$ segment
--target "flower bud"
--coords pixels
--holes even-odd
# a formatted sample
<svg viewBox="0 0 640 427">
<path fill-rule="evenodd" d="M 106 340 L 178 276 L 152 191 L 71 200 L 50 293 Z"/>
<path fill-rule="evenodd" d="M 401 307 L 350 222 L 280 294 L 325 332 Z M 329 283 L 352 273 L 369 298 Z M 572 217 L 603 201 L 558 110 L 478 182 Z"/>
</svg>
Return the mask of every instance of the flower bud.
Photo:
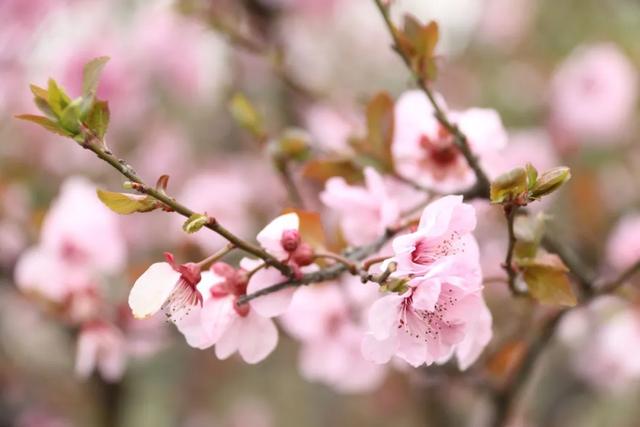
<svg viewBox="0 0 640 427">
<path fill-rule="evenodd" d="M 531 197 L 538 198 L 553 192 L 570 179 L 571 175 L 569 167 L 557 167 L 546 172 L 539 177 L 535 186 L 531 191 Z"/>
<path fill-rule="evenodd" d="M 233 278 L 228 280 L 228 285 L 229 292 L 236 296 L 245 295 L 249 279 L 247 271 L 243 269 L 239 269 L 235 271 Z"/>
<path fill-rule="evenodd" d="M 210 268 L 213 273 L 228 280 L 233 278 L 235 275 L 235 269 L 230 265 L 224 262 L 216 262 Z"/>
<path fill-rule="evenodd" d="M 284 250 L 288 252 L 293 252 L 297 249 L 301 242 L 301 238 L 300 234 L 298 230 L 293 229 L 291 230 L 286 230 L 282 233 L 281 244 Z"/>
<path fill-rule="evenodd" d="M 309 265 L 313 263 L 314 257 L 314 253 L 313 249 L 309 244 L 305 243 L 301 243 L 293 253 L 291 258 L 293 262 L 299 266 L 305 266 Z"/>
<path fill-rule="evenodd" d="M 234 298 L 233 305 L 234 309 L 239 316 L 242 317 L 246 317 L 249 313 L 250 309 L 250 305 L 246 304 L 238 305 L 238 297 Z"/>
</svg>

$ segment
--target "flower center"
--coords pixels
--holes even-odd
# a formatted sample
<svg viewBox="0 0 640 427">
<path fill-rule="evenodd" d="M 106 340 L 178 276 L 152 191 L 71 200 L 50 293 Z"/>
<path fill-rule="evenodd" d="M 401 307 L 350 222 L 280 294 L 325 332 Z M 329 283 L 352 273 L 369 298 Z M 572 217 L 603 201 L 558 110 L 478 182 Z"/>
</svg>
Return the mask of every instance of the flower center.
<svg viewBox="0 0 640 427">
<path fill-rule="evenodd" d="M 426 152 L 427 158 L 430 162 L 438 166 L 443 167 L 451 166 L 456 163 L 459 157 L 459 150 L 454 144 L 450 133 L 441 127 L 437 140 L 433 140 L 426 135 L 421 135 L 419 142 L 420 147 Z"/>
</svg>

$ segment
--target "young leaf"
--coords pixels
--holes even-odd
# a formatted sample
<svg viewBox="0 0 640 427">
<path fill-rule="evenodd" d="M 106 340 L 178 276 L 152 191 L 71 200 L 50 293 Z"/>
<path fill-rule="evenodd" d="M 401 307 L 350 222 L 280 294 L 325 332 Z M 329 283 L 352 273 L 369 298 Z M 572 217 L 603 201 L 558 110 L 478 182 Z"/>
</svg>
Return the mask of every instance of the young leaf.
<svg viewBox="0 0 640 427">
<path fill-rule="evenodd" d="M 60 125 L 66 130 L 74 135 L 78 134 L 80 129 L 81 110 L 82 98 L 77 98 L 68 105 L 66 107 L 62 112 L 60 119 Z"/>
<path fill-rule="evenodd" d="M 526 163 L 525 169 L 527 173 L 527 177 L 528 189 L 531 189 L 535 186 L 537 182 L 538 172 L 534 166 L 530 163 Z"/>
<path fill-rule="evenodd" d="M 391 147 L 394 129 L 394 104 L 389 94 L 383 92 L 375 96 L 368 104 L 366 109 L 367 131 L 367 136 L 363 139 L 355 139 L 350 142 L 358 153 L 366 158 L 364 163 L 369 163 L 373 162 L 378 168 L 384 171 L 392 171 L 393 167 L 391 151 Z"/>
<path fill-rule="evenodd" d="M 315 159 L 306 163 L 303 170 L 303 176 L 310 179 L 323 183 L 332 177 L 336 176 L 344 178 L 350 184 L 358 183 L 363 181 L 363 174 L 361 169 L 350 159 Z"/>
<path fill-rule="evenodd" d="M 47 95 L 48 105 L 54 113 L 56 117 L 60 117 L 65 109 L 71 102 L 70 98 L 66 94 L 57 84 L 54 79 L 49 79 L 48 84 L 48 90 Z"/>
<path fill-rule="evenodd" d="M 533 198 L 538 198 L 551 193 L 558 189 L 562 185 L 571 178 L 570 168 L 566 167 L 557 167 L 543 173 L 539 178 L 535 186 L 531 190 L 530 196 Z"/>
<path fill-rule="evenodd" d="M 103 101 L 97 100 L 93 105 L 86 118 L 85 123 L 89 129 L 90 129 L 101 139 L 103 138 L 107 130 L 109 122 L 110 117 L 110 113 L 107 101 Z"/>
<path fill-rule="evenodd" d="M 525 197 L 527 190 L 527 172 L 522 168 L 517 168 L 501 175 L 491 183 L 490 192 L 490 198 L 492 203 L 503 203 L 508 201 L 512 201 Z"/>
<path fill-rule="evenodd" d="M 559 305 L 572 306 L 576 305 L 577 301 L 574 293 L 567 275 L 568 269 L 557 255 L 544 253 L 533 259 L 524 259 L 517 262 L 519 269 L 523 272 L 523 277 L 532 296 L 542 303 Z"/>
<path fill-rule="evenodd" d="M 95 97 L 101 73 L 104 67 L 109 60 L 109 57 L 103 56 L 104 57 L 99 57 L 92 60 L 85 65 L 83 69 L 83 85 L 82 94 L 84 98 L 91 98 Z"/>
<path fill-rule="evenodd" d="M 198 231 L 206 225 L 211 219 L 206 215 L 194 213 L 187 219 L 183 225 L 183 230 L 189 234 L 194 233 Z"/>
<path fill-rule="evenodd" d="M 74 136 L 72 134 L 61 127 L 58 124 L 46 117 L 28 114 L 24 114 L 20 115 L 17 115 L 16 118 L 23 120 L 32 122 L 37 124 L 51 132 L 55 133 L 62 136 L 69 137 Z"/>
<path fill-rule="evenodd" d="M 144 195 L 139 195 L 106 191 L 97 188 L 97 194 L 102 203 L 106 205 L 110 209 L 116 213 L 125 215 L 137 212 L 146 212 L 151 211 L 159 207 L 159 203 L 152 197 Z"/>
<path fill-rule="evenodd" d="M 239 125 L 250 132 L 255 138 L 263 138 L 264 134 L 262 118 L 258 112 L 246 96 L 241 93 L 236 93 L 231 99 L 228 107 L 231 114 Z"/>
</svg>

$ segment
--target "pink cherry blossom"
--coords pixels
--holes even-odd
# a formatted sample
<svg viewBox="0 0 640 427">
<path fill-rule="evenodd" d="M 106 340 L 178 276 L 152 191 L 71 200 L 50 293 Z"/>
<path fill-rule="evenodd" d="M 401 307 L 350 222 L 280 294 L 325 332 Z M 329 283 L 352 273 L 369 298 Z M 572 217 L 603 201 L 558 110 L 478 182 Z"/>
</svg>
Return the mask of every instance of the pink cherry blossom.
<svg viewBox="0 0 640 427">
<path fill-rule="evenodd" d="M 55 302 L 62 302 L 70 293 L 93 287 L 97 279 L 96 275 L 107 275 L 119 272 L 124 266 L 126 250 L 117 217 L 98 201 L 95 191 L 95 186 L 82 178 L 72 177 L 63 183 L 59 197 L 53 202 L 43 222 L 39 243 L 22 254 L 16 266 L 15 281 L 22 290 L 37 293 Z"/>
<path fill-rule="evenodd" d="M 397 263 L 396 276 L 409 275 L 422 275 L 441 262 L 451 262 L 451 258 L 460 258 L 463 262 L 454 262 L 459 266 L 463 265 L 474 266 L 478 265 L 479 254 L 477 242 L 471 233 L 476 227 L 476 217 L 475 210 L 471 205 L 464 203 L 462 196 L 445 196 L 430 203 L 423 211 L 417 230 L 414 232 L 396 237 L 393 242 L 394 257 L 389 260 Z"/>
<path fill-rule="evenodd" d="M 404 93 L 397 101 L 395 107 L 395 129 L 392 148 L 393 157 L 398 171 L 403 176 L 412 178 L 425 185 L 443 192 L 450 192 L 463 189 L 473 184 L 475 177 L 461 153 L 454 143 L 454 137 L 438 121 L 434 115 L 435 111 L 423 91 L 413 90 Z M 500 149 L 506 144 L 507 136 L 499 116 L 494 110 L 475 108 L 461 112 L 455 111 L 448 112 L 449 119 L 459 127 L 467 136 L 472 151 L 481 158 L 486 153 Z M 441 97 L 436 95 L 439 105 L 446 109 Z"/>
<path fill-rule="evenodd" d="M 302 375 L 308 380 L 321 382 L 331 386 L 340 392 L 351 393 L 371 391 L 379 386 L 384 376 L 384 370 L 380 365 L 364 360 L 360 350 L 360 344 L 365 331 L 360 318 L 365 302 L 371 302 L 378 294 L 375 285 L 365 286 L 356 278 L 349 278 L 337 283 L 330 283 L 302 288 L 296 292 L 290 308 L 282 317 L 282 324 L 291 335 L 302 343 L 299 359 L 299 368 Z"/>
<path fill-rule="evenodd" d="M 268 252 L 280 260 L 284 260 L 288 258 L 291 251 L 286 250 L 283 246 L 283 237 L 285 233 L 292 231 L 298 232 L 299 228 L 299 218 L 297 214 L 293 213 L 287 213 L 276 218 L 272 221 L 259 232 L 256 238 L 262 247 Z"/>
<path fill-rule="evenodd" d="M 83 378 L 87 378 L 94 370 L 98 371 L 104 380 L 113 382 L 119 380 L 123 375 L 126 365 L 126 347 L 124 338 L 121 332 L 111 325 L 101 322 L 96 322 L 84 326 L 80 333 L 77 344 L 76 367 L 76 374 Z"/>
<path fill-rule="evenodd" d="M 253 364 L 259 362 L 265 358 L 275 349 L 278 339 L 277 330 L 272 320 L 261 315 L 249 305 L 238 306 L 236 303 L 239 296 L 246 294 L 246 289 L 230 284 L 228 279 L 217 274 L 214 267 L 212 271 L 202 273 L 202 279 L 198 286 L 198 290 L 203 297 L 202 307 L 196 307 L 184 316 L 176 321 L 176 325 L 191 346 L 202 349 L 215 345 L 215 353 L 218 358 L 225 359 L 237 351 L 245 362 Z"/>
<path fill-rule="evenodd" d="M 197 287 L 201 279 L 200 267 L 196 263 L 176 264 L 172 254 L 165 253 L 166 262 L 154 263 L 136 280 L 130 292 L 128 301 L 134 317 L 146 318 L 162 310 L 171 321 L 176 321 L 190 312 L 194 306 L 202 305 L 203 297 Z"/>
<path fill-rule="evenodd" d="M 607 245 L 606 255 L 608 261 L 611 266 L 618 270 L 624 270 L 640 260 L 640 215 L 635 213 L 626 215 L 620 220 L 611 233 Z"/>
<path fill-rule="evenodd" d="M 640 315 L 635 309 L 627 309 L 616 314 L 600 327 L 586 349 L 577 353 L 576 369 L 580 375 L 594 385 L 607 390 L 621 390 L 631 382 L 640 379 L 640 360 L 637 356 L 636 350 L 640 350 Z"/>
<path fill-rule="evenodd" d="M 402 294 L 392 293 L 381 298 L 373 304 L 369 312 L 369 331 L 362 343 L 362 351 L 365 358 L 377 363 L 388 363 L 394 355 L 399 357 L 415 367 L 425 364 L 430 365 L 434 363 L 441 364 L 446 362 L 455 354 L 461 369 L 465 369 L 475 361 L 492 336 L 491 325 L 491 316 L 478 289 L 471 291 L 461 287 L 447 276 L 441 278 L 440 291 L 435 304 L 431 303 L 432 299 L 420 296 L 423 291 L 430 293 L 425 283 L 412 287 Z"/>
<path fill-rule="evenodd" d="M 629 60 L 614 44 L 603 43 L 577 48 L 558 69 L 551 84 L 551 110 L 553 127 L 560 132 L 559 141 L 566 145 L 574 145 L 577 139 L 585 142 L 605 144 L 624 133 L 636 105 L 638 94 L 638 74 Z"/>
<path fill-rule="evenodd" d="M 370 243 L 384 233 L 385 229 L 398 221 L 400 214 L 400 209 L 397 201 L 393 199 L 381 175 L 374 168 L 368 167 L 364 170 L 365 182 L 365 187 L 349 185 L 342 177 L 332 177 L 326 182 L 325 189 L 319 196 L 325 205 L 338 212 L 342 231 L 346 239 L 350 244 L 359 245 Z"/>
</svg>

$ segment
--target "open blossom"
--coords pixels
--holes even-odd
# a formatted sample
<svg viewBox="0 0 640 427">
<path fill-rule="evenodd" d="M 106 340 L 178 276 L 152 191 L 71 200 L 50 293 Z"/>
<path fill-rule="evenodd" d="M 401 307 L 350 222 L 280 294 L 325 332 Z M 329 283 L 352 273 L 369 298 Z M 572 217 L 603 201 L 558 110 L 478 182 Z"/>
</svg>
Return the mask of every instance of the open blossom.
<svg viewBox="0 0 640 427">
<path fill-rule="evenodd" d="M 76 367 L 75 365 L 76 374 L 83 378 L 87 378 L 94 370 L 98 371 L 104 380 L 109 381 L 118 381 L 122 376 L 126 367 L 127 353 L 126 343 L 122 333 L 115 327 L 103 322 L 94 322 L 85 325 L 80 332 L 77 344 Z"/>
<path fill-rule="evenodd" d="M 455 354 L 462 370 L 474 362 L 491 337 L 491 315 L 484 302 L 481 291 L 482 276 L 479 263 L 479 253 L 477 243 L 471 233 L 476 224 L 475 211 L 471 205 L 463 203 L 461 196 L 445 196 L 431 203 L 424 209 L 417 231 L 395 238 L 393 242 L 394 256 L 383 264 L 383 268 L 393 261 L 398 267 L 391 277 L 404 282 L 397 291 L 384 296 L 375 302 L 369 311 L 369 331 L 362 343 L 362 352 L 366 359 L 379 363 L 386 363 L 395 355 L 414 366 L 445 363 Z"/>
<path fill-rule="evenodd" d="M 444 262 L 450 262 L 453 257 L 465 262 L 455 262 L 457 266 L 464 265 L 472 267 L 478 265 L 479 254 L 477 242 L 472 234 L 476 224 L 476 217 L 475 210 L 471 205 L 464 203 L 462 196 L 445 196 L 429 204 L 424 210 L 419 222 L 417 230 L 411 233 L 399 236 L 392 243 L 395 256 L 389 260 L 397 263 L 397 269 L 394 276 L 411 275 L 422 275 L 438 264 Z"/>
<path fill-rule="evenodd" d="M 201 281 L 198 285 L 198 289 L 203 298 L 203 304 L 176 321 L 176 326 L 185 337 L 190 346 L 202 349 L 215 345 L 215 353 L 218 358 L 225 359 L 237 351 L 246 363 L 258 363 L 266 357 L 275 349 L 278 339 L 278 332 L 272 320 L 260 315 L 247 304 L 240 306 L 236 304 L 238 297 L 246 294 L 246 272 L 242 270 L 236 270 L 222 262 L 213 265 L 211 271 L 203 272 Z"/>
<path fill-rule="evenodd" d="M 449 276 L 445 274 L 440 277 L 433 277 L 431 281 L 424 281 L 415 287 L 410 286 L 403 294 L 392 293 L 381 298 L 373 304 L 369 312 L 369 331 L 362 343 L 362 351 L 365 358 L 377 363 L 386 363 L 395 355 L 416 367 L 425 364 L 443 364 L 455 354 L 461 369 L 465 369 L 473 363 L 492 337 L 491 325 L 492 321 L 491 315 L 483 300 L 479 283 L 467 277 Z M 435 281 L 439 284 L 436 294 L 429 288 Z"/>
<path fill-rule="evenodd" d="M 203 298 L 197 286 L 201 279 L 200 267 L 196 263 L 176 264 L 173 255 L 169 253 L 165 253 L 166 262 L 154 263 L 136 280 L 130 292 L 128 301 L 134 317 L 141 318 L 146 318 L 160 311 L 164 312 L 170 320 L 175 321 L 190 312 L 194 307 L 202 304 Z"/>
<path fill-rule="evenodd" d="M 553 78 L 551 89 L 551 113 L 554 127 L 567 137 L 567 143 L 574 142 L 576 138 L 589 142 L 600 143 L 608 143 L 610 139 L 622 135 L 635 108 L 638 95 L 638 74 L 626 56 L 613 44 L 603 43 L 579 48 L 560 66 Z"/>
<path fill-rule="evenodd" d="M 618 270 L 623 270 L 630 267 L 640 259 L 640 215 L 636 214 L 629 214 L 621 219 L 612 232 L 608 241 L 606 254 L 609 264 Z"/>
<path fill-rule="evenodd" d="M 25 252 L 18 261 L 15 272 L 15 282 L 24 291 L 35 292 L 54 302 L 62 302 L 72 293 L 94 287 L 96 282 L 96 275 L 116 273 L 124 267 L 126 250 L 116 217 L 100 203 L 95 194 L 95 187 L 84 178 L 72 177 L 63 183 L 60 195 L 52 204 L 43 222 L 39 243 Z"/>
<path fill-rule="evenodd" d="M 413 90 L 404 93 L 397 101 L 395 107 L 395 129 L 392 148 L 392 153 L 397 169 L 402 175 L 412 178 L 425 185 L 444 192 L 449 192 L 463 189 L 473 184 L 475 176 L 462 154 L 455 144 L 453 135 L 439 123 L 434 115 L 435 111 L 423 91 Z M 450 111 L 448 117 L 467 137 L 471 150 L 481 158 L 486 153 L 500 149 L 506 144 L 507 136 L 499 116 L 494 110 L 474 108 L 462 112 Z M 438 95 L 439 103 L 444 108 L 444 103 Z"/>
<path fill-rule="evenodd" d="M 374 168 L 368 167 L 364 170 L 365 182 L 365 187 L 349 185 L 342 177 L 332 177 L 326 182 L 325 189 L 320 196 L 323 203 L 339 213 L 342 232 L 349 243 L 355 245 L 360 245 L 369 243 L 384 233 L 385 229 L 396 222 L 400 216 L 400 208 L 397 200 L 392 197 L 381 175 Z"/>
<path fill-rule="evenodd" d="M 363 358 L 359 347 L 365 330 L 360 318 L 365 303 L 370 303 L 378 295 L 375 286 L 364 286 L 357 278 L 350 278 L 337 283 L 331 283 L 301 288 L 295 295 L 289 309 L 281 318 L 283 325 L 288 332 L 302 344 L 299 357 L 299 368 L 302 375 L 308 380 L 321 382 L 331 386 L 340 392 L 351 393 L 371 391 L 379 386 L 384 377 L 384 368 Z"/>
</svg>

